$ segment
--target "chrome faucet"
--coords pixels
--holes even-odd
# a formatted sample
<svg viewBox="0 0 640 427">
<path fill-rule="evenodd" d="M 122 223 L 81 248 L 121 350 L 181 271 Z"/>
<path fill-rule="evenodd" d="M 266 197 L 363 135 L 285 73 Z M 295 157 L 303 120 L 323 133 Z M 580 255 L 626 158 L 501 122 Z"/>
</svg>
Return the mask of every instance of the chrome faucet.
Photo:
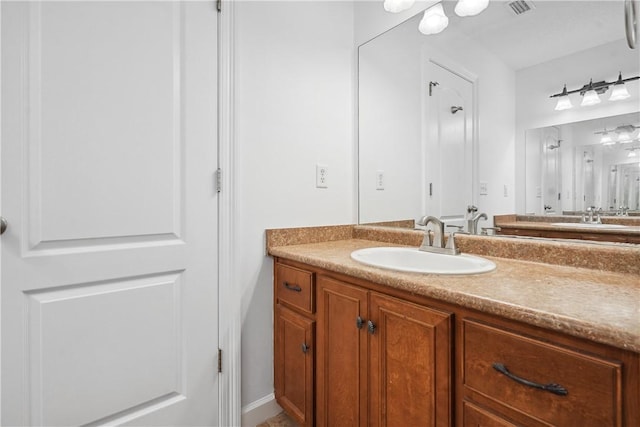
<svg viewBox="0 0 640 427">
<path fill-rule="evenodd" d="M 450 232 L 446 245 L 445 246 L 444 229 L 445 227 L 443 222 L 434 216 L 424 216 L 417 224 L 425 227 L 425 234 L 419 250 L 427 252 L 441 253 L 444 254 L 457 255 L 460 253 L 459 249 L 456 247 L 454 238 L 455 232 Z M 435 225 L 433 241 L 431 238 L 428 226 L 431 222 Z"/>
<path fill-rule="evenodd" d="M 478 233 L 478 223 L 480 219 L 482 219 L 487 220 L 488 218 L 486 214 L 487 213 L 475 213 L 472 217 L 472 218 L 468 220 L 468 232 L 473 235 L 477 235 Z"/>
<path fill-rule="evenodd" d="M 601 218 L 602 208 L 601 208 L 596 211 L 596 210 L 595 206 L 591 206 L 586 209 L 586 213 L 583 212 L 581 220 L 582 223 L 596 224 L 600 224 L 602 223 Z M 596 220 L 594 220 L 594 212 L 598 213 L 597 214 Z M 588 220 L 586 217 L 587 213 L 588 215 Z"/>
</svg>

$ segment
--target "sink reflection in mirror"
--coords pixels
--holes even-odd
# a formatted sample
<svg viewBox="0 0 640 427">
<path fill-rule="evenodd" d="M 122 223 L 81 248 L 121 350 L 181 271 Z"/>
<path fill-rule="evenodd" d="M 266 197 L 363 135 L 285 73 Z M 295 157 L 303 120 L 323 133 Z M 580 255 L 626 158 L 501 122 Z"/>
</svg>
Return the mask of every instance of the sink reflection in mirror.
<svg viewBox="0 0 640 427">
<path fill-rule="evenodd" d="M 492 271 L 496 268 L 495 262 L 476 256 L 466 254 L 450 255 L 421 251 L 417 248 L 397 247 L 377 247 L 357 250 L 351 253 L 351 258 L 358 262 L 375 267 L 397 271 L 446 275 L 460 275 L 484 273 Z"/>
</svg>

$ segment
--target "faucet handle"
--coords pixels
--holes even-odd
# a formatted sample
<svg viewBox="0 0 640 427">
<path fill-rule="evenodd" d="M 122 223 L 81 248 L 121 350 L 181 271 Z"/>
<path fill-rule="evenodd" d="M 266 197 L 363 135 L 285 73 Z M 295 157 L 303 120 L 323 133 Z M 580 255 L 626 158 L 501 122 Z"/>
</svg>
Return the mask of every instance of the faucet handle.
<svg viewBox="0 0 640 427">
<path fill-rule="evenodd" d="M 447 249 L 451 251 L 454 255 L 456 255 L 460 254 L 460 250 L 458 249 L 456 244 L 455 241 L 455 234 L 461 233 L 465 232 L 459 232 L 453 231 L 449 233 L 446 244 L 445 249 Z"/>
<path fill-rule="evenodd" d="M 458 229 L 453 231 L 455 232 L 462 232 L 464 228 L 465 227 L 461 225 L 447 224 L 446 227 L 449 228 L 454 228 Z"/>
<path fill-rule="evenodd" d="M 481 235 L 489 236 L 489 231 L 492 231 L 494 236 L 495 235 L 501 231 L 501 227 L 481 227 Z"/>
</svg>

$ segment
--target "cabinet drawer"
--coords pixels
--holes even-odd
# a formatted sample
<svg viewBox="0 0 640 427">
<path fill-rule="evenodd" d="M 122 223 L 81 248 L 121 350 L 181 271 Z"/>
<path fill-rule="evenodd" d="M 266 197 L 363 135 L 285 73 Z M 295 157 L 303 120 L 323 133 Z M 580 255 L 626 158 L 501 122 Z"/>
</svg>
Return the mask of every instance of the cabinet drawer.
<svg viewBox="0 0 640 427">
<path fill-rule="evenodd" d="M 463 405 L 463 418 L 464 416 L 463 427 L 516 427 L 516 425 L 490 412 L 484 410 L 479 407 L 472 404 L 464 400 Z"/>
<path fill-rule="evenodd" d="M 465 319 L 463 323 L 464 344 L 463 383 L 466 389 L 474 391 L 511 409 L 548 424 L 558 426 L 620 426 L 622 422 L 621 363 L 597 358 L 562 347 Z M 566 395 L 557 389 L 558 394 L 535 386 L 557 384 L 566 390 Z"/>
<path fill-rule="evenodd" d="M 280 303 L 291 306 L 310 314 L 314 313 L 315 309 L 314 292 L 314 273 L 293 267 L 280 264 L 276 264 L 275 281 L 275 290 L 276 298 Z"/>
</svg>

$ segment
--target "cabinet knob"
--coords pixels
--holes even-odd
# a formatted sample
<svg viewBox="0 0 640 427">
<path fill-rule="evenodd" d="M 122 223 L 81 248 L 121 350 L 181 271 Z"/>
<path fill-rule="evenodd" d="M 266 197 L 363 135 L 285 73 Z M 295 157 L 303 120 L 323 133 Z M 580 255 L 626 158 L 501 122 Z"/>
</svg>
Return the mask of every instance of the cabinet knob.
<svg viewBox="0 0 640 427">
<path fill-rule="evenodd" d="M 358 316 L 356 320 L 356 323 L 357 329 L 362 329 L 364 323 L 364 319 L 361 318 L 363 317 Z"/>
<path fill-rule="evenodd" d="M 301 346 L 301 348 L 303 353 L 307 353 L 310 348 L 310 346 L 309 346 L 305 343 L 304 342 Z"/>
<path fill-rule="evenodd" d="M 6 231 L 8 223 L 7 222 L 5 218 L 1 217 L 0 218 L 0 235 L 1 235 Z"/>
<path fill-rule="evenodd" d="M 371 335 L 375 334 L 376 326 L 370 319 L 367 323 L 368 330 Z"/>
</svg>

